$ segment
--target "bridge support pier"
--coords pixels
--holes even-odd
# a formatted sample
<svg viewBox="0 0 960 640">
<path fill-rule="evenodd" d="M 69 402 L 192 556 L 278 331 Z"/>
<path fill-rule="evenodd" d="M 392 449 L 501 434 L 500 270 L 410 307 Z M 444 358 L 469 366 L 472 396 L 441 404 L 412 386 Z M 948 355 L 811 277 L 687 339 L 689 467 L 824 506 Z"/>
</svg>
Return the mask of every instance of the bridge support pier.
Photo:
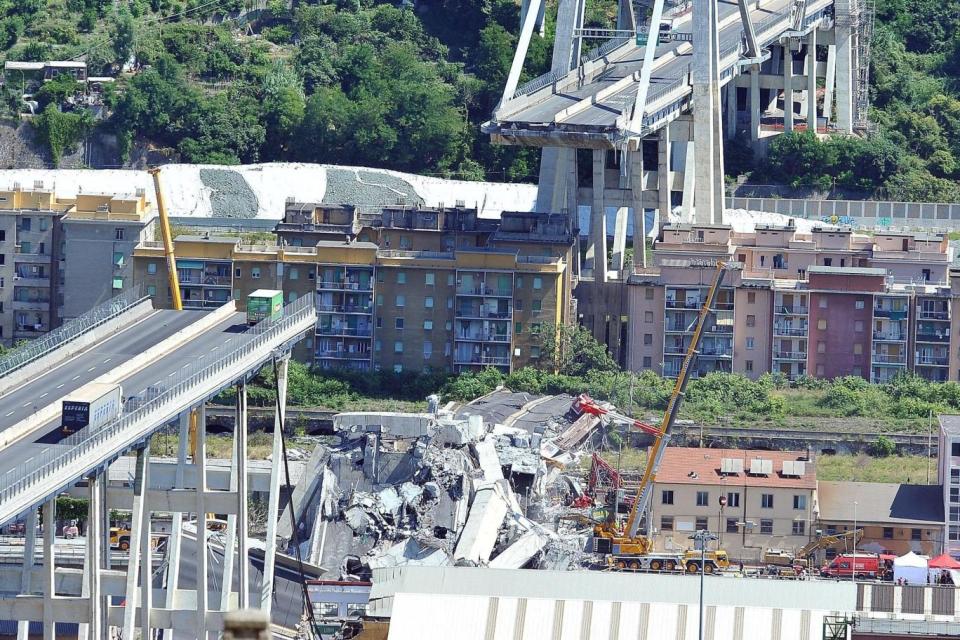
<svg viewBox="0 0 960 640">
<path fill-rule="evenodd" d="M 260 596 L 260 608 L 269 616 L 272 605 L 274 566 L 276 555 L 277 523 L 280 501 L 280 466 L 282 458 L 282 433 L 284 426 L 283 418 L 286 412 L 286 395 L 288 375 L 289 354 L 275 360 L 277 404 L 275 416 L 272 449 L 272 464 L 267 513 L 267 527 L 265 543 L 265 555 Z"/>
<path fill-rule="evenodd" d="M 758 150 L 759 142 L 761 117 L 760 94 L 760 64 L 752 64 L 750 70 L 750 138 L 755 154 Z"/>
<path fill-rule="evenodd" d="M 208 557 L 206 545 L 207 529 L 207 517 L 205 495 L 207 490 L 206 465 L 206 432 L 205 411 L 202 404 L 197 413 L 196 443 L 193 464 L 197 470 L 196 491 L 196 510 L 197 514 L 196 543 L 197 552 L 196 579 L 196 637 L 200 640 L 207 640 L 208 636 L 207 632 L 206 615 L 209 608 L 208 601 Z"/>
<path fill-rule="evenodd" d="M 853 133 L 853 100 L 854 58 L 853 45 L 855 36 L 852 29 L 851 0 L 835 0 L 836 75 L 836 126 L 845 133 Z"/>
<path fill-rule="evenodd" d="M 178 588 L 182 541 L 183 512 L 173 512 L 172 517 L 172 527 L 167 548 L 167 564 L 165 578 L 166 593 L 164 606 L 168 609 L 174 609 L 175 595 Z M 196 410 L 192 409 L 179 414 L 179 434 L 177 463 L 174 484 L 175 489 L 183 489 L 188 442 L 190 438 L 190 421 L 196 419 Z M 167 629 L 163 631 L 164 640 L 173 640 L 173 629 Z"/>
<path fill-rule="evenodd" d="M 612 263 L 610 268 L 618 273 L 622 272 L 625 262 L 626 240 L 626 235 L 628 216 L 628 211 L 627 207 L 619 206 L 616 211 L 615 224 L 612 253 Z"/>
<path fill-rule="evenodd" d="M 35 563 L 37 516 L 36 508 L 31 508 L 26 515 L 25 526 L 25 537 L 23 555 L 21 581 L 21 594 L 31 594 L 31 578 Z M 17 640 L 28 640 L 29 630 L 29 621 L 22 620 L 18 622 L 17 635 Z"/>
<path fill-rule="evenodd" d="M 826 65 L 825 88 L 823 106 L 823 116 L 829 123 L 833 118 L 833 102 L 836 78 L 836 44 L 828 45 Z"/>
<path fill-rule="evenodd" d="M 633 266 L 647 267 L 645 247 L 647 232 L 645 221 L 645 212 L 643 200 L 643 147 L 641 142 L 639 149 L 629 154 L 631 177 L 630 181 L 632 201 L 633 229 Z"/>
<path fill-rule="evenodd" d="M 142 613 L 141 627 L 144 638 L 149 638 L 149 621 L 151 576 L 152 572 L 151 553 L 150 511 L 146 501 L 149 490 L 149 465 L 150 449 L 148 444 L 136 451 L 136 457 L 128 559 L 123 620 L 123 638 L 133 638 L 139 601 Z M 139 598 L 138 597 L 138 577 L 140 579 Z"/>
<path fill-rule="evenodd" d="M 84 633 L 84 625 L 80 625 L 80 639 L 99 640 L 106 636 L 102 590 L 102 578 L 104 537 L 109 537 L 109 531 L 104 531 L 104 521 L 105 517 L 103 488 L 105 483 L 102 471 L 97 471 L 88 478 L 89 497 L 87 533 L 87 556 L 85 561 L 84 584 L 82 596 L 88 598 L 89 612 L 89 622 L 86 626 L 86 637 Z"/>
<path fill-rule="evenodd" d="M 668 123 L 661 130 L 659 135 L 658 154 L 658 226 L 657 233 L 658 237 L 661 230 L 669 221 L 672 200 L 671 195 L 672 188 L 671 171 L 671 147 L 670 124 Z"/>
<path fill-rule="evenodd" d="M 43 595 L 44 599 L 43 608 L 43 640 L 55 640 L 56 636 L 55 621 L 55 604 L 56 599 L 55 586 L 55 547 L 56 521 L 56 500 L 53 498 L 44 503 L 42 508 L 43 524 Z"/>
<path fill-rule="evenodd" d="M 807 41 L 806 69 L 807 79 L 806 111 L 807 119 L 807 127 L 809 131 L 817 132 L 817 63 L 816 59 L 817 41 L 817 29 L 815 28 L 810 31 Z"/>
<path fill-rule="evenodd" d="M 606 283 L 607 279 L 607 272 L 608 268 L 607 257 L 606 212 L 604 196 L 605 186 L 605 167 L 606 151 L 602 149 L 595 149 L 592 153 L 593 160 L 592 165 L 592 183 L 593 193 L 590 220 L 590 229 L 588 245 L 586 255 L 587 267 L 593 269 L 594 282 Z"/>
<path fill-rule="evenodd" d="M 783 109 L 784 117 L 784 133 L 791 133 L 794 129 L 794 116 L 793 61 L 792 38 L 786 38 L 783 43 L 783 51 L 784 105 Z"/>
</svg>

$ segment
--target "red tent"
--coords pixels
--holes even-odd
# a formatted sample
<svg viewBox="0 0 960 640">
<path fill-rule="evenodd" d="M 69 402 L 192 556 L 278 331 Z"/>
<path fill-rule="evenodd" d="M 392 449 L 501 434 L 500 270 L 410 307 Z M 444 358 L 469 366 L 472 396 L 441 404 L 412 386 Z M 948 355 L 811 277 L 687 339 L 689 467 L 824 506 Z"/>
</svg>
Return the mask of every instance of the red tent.
<svg viewBox="0 0 960 640">
<path fill-rule="evenodd" d="M 928 562 L 928 569 L 953 569 L 955 570 L 960 569 L 960 561 L 957 561 L 948 554 L 945 553 L 932 559 Z"/>
</svg>

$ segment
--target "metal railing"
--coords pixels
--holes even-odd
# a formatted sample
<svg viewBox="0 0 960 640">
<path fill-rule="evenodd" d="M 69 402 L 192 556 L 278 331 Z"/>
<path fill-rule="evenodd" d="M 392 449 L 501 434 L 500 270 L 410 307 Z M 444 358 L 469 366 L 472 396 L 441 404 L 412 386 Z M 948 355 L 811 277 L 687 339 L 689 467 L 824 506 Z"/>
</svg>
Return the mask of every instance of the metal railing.
<svg viewBox="0 0 960 640">
<path fill-rule="evenodd" d="M 885 354 L 875 354 L 872 355 L 874 365 L 876 364 L 906 365 L 906 354 L 895 355 Z"/>
<path fill-rule="evenodd" d="M 512 100 L 536 91 L 560 80 L 567 75 L 567 72 L 561 71 L 551 71 L 529 81 L 520 86 L 513 94 Z"/>
<path fill-rule="evenodd" d="M 138 285 L 114 297 L 77 318 L 48 333 L 44 336 L 22 347 L 15 349 L 0 360 L 0 378 L 32 361 L 58 348 L 67 342 L 93 329 L 123 312 L 145 299 L 142 293 L 142 286 Z"/>
<path fill-rule="evenodd" d="M 184 402 L 196 401 L 196 388 L 241 362 L 256 351 L 269 344 L 307 318 L 313 320 L 315 312 L 310 297 L 303 297 L 285 307 L 281 318 L 260 322 L 243 334 L 252 338 L 209 365 L 197 360 L 165 379 L 167 391 L 92 433 L 87 427 L 73 434 L 24 463 L 7 471 L 0 481 L 0 505 L 8 504 L 22 492 L 31 490 L 36 483 L 57 474 L 62 482 L 70 482 L 110 456 L 121 452 L 139 439 L 149 435 L 142 422 L 155 413 L 180 410 Z M 79 460 L 85 461 L 86 468 L 67 470 L 67 466 Z M 153 421 L 158 429 L 163 421 L 162 417 Z M 0 511 L 0 518 L 11 515 Z"/>
</svg>

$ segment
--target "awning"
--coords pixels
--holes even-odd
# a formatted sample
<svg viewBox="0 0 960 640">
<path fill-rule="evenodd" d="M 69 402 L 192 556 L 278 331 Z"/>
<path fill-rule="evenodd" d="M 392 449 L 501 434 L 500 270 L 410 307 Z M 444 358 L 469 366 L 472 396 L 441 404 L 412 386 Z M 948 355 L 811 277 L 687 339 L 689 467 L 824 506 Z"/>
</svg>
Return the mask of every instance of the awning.
<svg viewBox="0 0 960 640">
<path fill-rule="evenodd" d="M 928 567 L 931 569 L 960 569 L 960 561 L 956 560 L 948 554 L 944 553 L 932 559 L 928 563 Z"/>
<path fill-rule="evenodd" d="M 179 258 L 176 262 L 178 269 L 203 269 L 203 263 L 199 261 L 179 260 Z"/>
</svg>

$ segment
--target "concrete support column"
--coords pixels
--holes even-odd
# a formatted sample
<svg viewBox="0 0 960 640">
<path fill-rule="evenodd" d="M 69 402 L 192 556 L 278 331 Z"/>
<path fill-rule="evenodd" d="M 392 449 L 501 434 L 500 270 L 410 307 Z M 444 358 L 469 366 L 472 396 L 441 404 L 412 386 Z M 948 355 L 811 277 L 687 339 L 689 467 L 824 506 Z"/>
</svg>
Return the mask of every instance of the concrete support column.
<svg viewBox="0 0 960 640">
<path fill-rule="evenodd" d="M 643 200 L 643 147 L 641 142 L 638 150 L 630 153 L 631 187 L 633 222 L 633 245 L 634 255 L 633 262 L 634 266 L 647 267 L 645 245 L 647 233 Z"/>
<path fill-rule="evenodd" d="M 611 269 L 615 271 L 619 274 L 623 268 L 625 259 L 626 241 L 626 235 L 628 219 L 628 207 L 619 206 L 616 212 Z"/>
<path fill-rule="evenodd" d="M 784 132 L 787 133 L 794 131 L 794 123 L 793 102 L 794 98 L 793 83 L 793 56 L 791 42 L 788 38 L 783 47 L 784 106 Z"/>
<path fill-rule="evenodd" d="M 240 608 L 245 609 L 250 606 L 249 571 L 248 502 L 249 488 L 247 462 L 248 421 L 247 398 L 247 384 L 242 384 L 238 390 L 238 414 L 240 419 L 236 426 L 238 434 L 238 508 L 237 521 L 239 537 L 238 553 L 239 557 L 239 582 Z"/>
<path fill-rule="evenodd" d="M 271 611 L 276 544 L 277 516 L 279 512 L 282 454 L 282 441 L 283 417 L 286 411 L 286 393 L 289 356 L 278 359 L 276 366 L 276 386 L 278 405 L 275 414 L 271 464 L 271 476 L 268 503 L 264 561 L 260 598 L 260 608 L 269 615 Z"/>
<path fill-rule="evenodd" d="M 604 198 L 605 186 L 605 166 L 606 150 L 596 149 L 593 153 L 593 196 L 591 210 L 590 239 L 587 251 L 587 264 L 593 268 L 594 282 L 606 282 L 607 280 L 606 211 Z"/>
<path fill-rule="evenodd" d="M 150 449 L 149 444 L 136 451 L 129 553 L 126 579 L 125 602 L 123 617 L 123 638 L 133 638 L 137 619 L 138 591 L 138 580 L 142 571 L 143 576 L 142 580 L 143 590 L 147 590 L 152 568 L 150 561 L 150 515 L 147 503 Z M 149 623 L 147 623 L 144 637 L 149 637 Z M 146 609 L 143 614 L 148 618 L 150 610 Z M 144 546 L 148 552 L 144 556 Z"/>
<path fill-rule="evenodd" d="M 44 599 L 43 614 L 43 640 L 55 640 L 56 636 L 55 622 L 56 618 L 55 611 L 55 546 L 56 524 L 56 503 L 55 498 L 44 503 L 42 508 L 43 524 L 43 592 Z"/>
<path fill-rule="evenodd" d="M 104 506 L 101 486 L 105 484 L 102 472 L 98 471 L 88 478 L 89 498 L 87 536 L 87 556 L 86 561 L 90 569 L 86 574 L 86 585 L 89 598 L 89 614 L 90 621 L 87 627 L 89 640 L 98 640 L 107 637 L 107 630 L 103 622 L 103 601 L 101 584 L 102 554 L 102 540 L 109 532 L 103 530 Z"/>
<path fill-rule="evenodd" d="M 227 517 L 227 525 L 224 546 L 223 564 L 221 580 L 221 596 L 219 608 L 223 611 L 230 611 L 230 597 L 232 593 L 237 535 L 237 514 L 230 513 Z M 243 385 L 238 384 L 234 387 L 236 392 L 234 432 L 230 458 L 231 462 L 229 485 L 229 491 L 234 492 L 238 490 L 239 450 L 239 436 L 241 420 L 241 389 Z"/>
<path fill-rule="evenodd" d="M 807 70 L 807 96 L 806 103 L 807 126 L 809 131 L 817 132 L 817 66 L 816 53 L 817 45 L 816 28 L 813 28 L 808 36 L 807 45 L 807 58 L 806 62 Z"/>
<path fill-rule="evenodd" d="M 697 174 L 695 166 L 697 153 L 696 151 L 695 142 L 691 140 L 686 143 L 684 170 L 683 195 L 682 204 L 682 218 L 683 222 L 690 222 L 692 219 L 691 209 L 695 204 L 695 200 L 696 188 L 701 179 Z"/>
<path fill-rule="evenodd" d="M 172 529 L 168 541 L 166 574 L 165 579 L 166 590 L 164 607 L 172 610 L 178 584 L 182 542 L 183 513 L 175 511 L 172 515 Z M 181 490 L 184 485 L 184 477 L 187 453 L 190 436 L 190 422 L 193 415 L 192 409 L 179 414 L 179 433 L 177 463 L 174 487 Z M 173 640 L 173 629 L 165 629 L 162 636 L 167 640 Z"/>
<path fill-rule="evenodd" d="M 668 122 L 660 131 L 658 146 L 658 228 L 657 233 L 658 237 L 664 225 L 668 223 L 671 210 L 671 189 L 672 185 L 671 166 L 671 149 L 670 126 Z"/>
<path fill-rule="evenodd" d="M 723 205 L 722 132 L 719 90 L 719 56 L 717 0 L 693 0 L 693 63 L 692 72 L 693 90 L 694 136 L 697 146 L 693 167 L 696 174 L 694 202 L 695 210 L 695 222 L 700 223 L 715 223 Z"/>
<path fill-rule="evenodd" d="M 852 48 L 853 40 L 851 17 L 851 0 L 836 0 L 835 5 L 836 78 L 836 125 L 842 132 L 853 133 L 853 84 L 855 76 L 855 71 L 853 63 L 854 55 Z"/>
<path fill-rule="evenodd" d="M 750 70 L 750 138 L 756 150 L 756 146 L 759 142 L 761 117 L 760 98 L 760 88 L 759 84 L 760 74 L 760 64 L 752 64 Z"/>
<path fill-rule="evenodd" d="M 206 629 L 206 614 L 209 608 L 208 601 L 207 581 L 208 575 L 208 558 L 206 546 L 207 526 L 207 517 L 205 501 L 205 493 L 207 489 L 206 468 L 206 433 L 205 410 L 202 404 L 198 410 L 195 453 L 193 462 L 197 471 L 196 494 L 197 527 L 196 584 L 197 620 L 196 635 L 199 640 L 207 640 L 208 636 Z"/>
<path fill-rule="evenodd" d="M 833 101 L 836 78 L 836 45 L 832 44 L 828 46 L 827 55 L 825 81 L 825 89 L 823 105 L 823 116 L 829 123 L 833 118 Z"/>
<path fill-rule="evenodd" d="M 732 79 L 726 86 L 726 113 L 727 119 L 726 135 L 727 139 L 732 140 L 736 137 L 737 131 L 737 87 Z"/>
<path fill-rule="evenodd" d="M 35 562 L 37 517 L 37 512 L 35 508 L 31 508 L 26 514 L 25 525 L 25 543 L 24 541 L 20 594 L 29 596 L 32 592 L 31 578 Z M 18 621 L 17 640 L 28 640 L 29 630 L 29 620 Z"/>
</svg>

